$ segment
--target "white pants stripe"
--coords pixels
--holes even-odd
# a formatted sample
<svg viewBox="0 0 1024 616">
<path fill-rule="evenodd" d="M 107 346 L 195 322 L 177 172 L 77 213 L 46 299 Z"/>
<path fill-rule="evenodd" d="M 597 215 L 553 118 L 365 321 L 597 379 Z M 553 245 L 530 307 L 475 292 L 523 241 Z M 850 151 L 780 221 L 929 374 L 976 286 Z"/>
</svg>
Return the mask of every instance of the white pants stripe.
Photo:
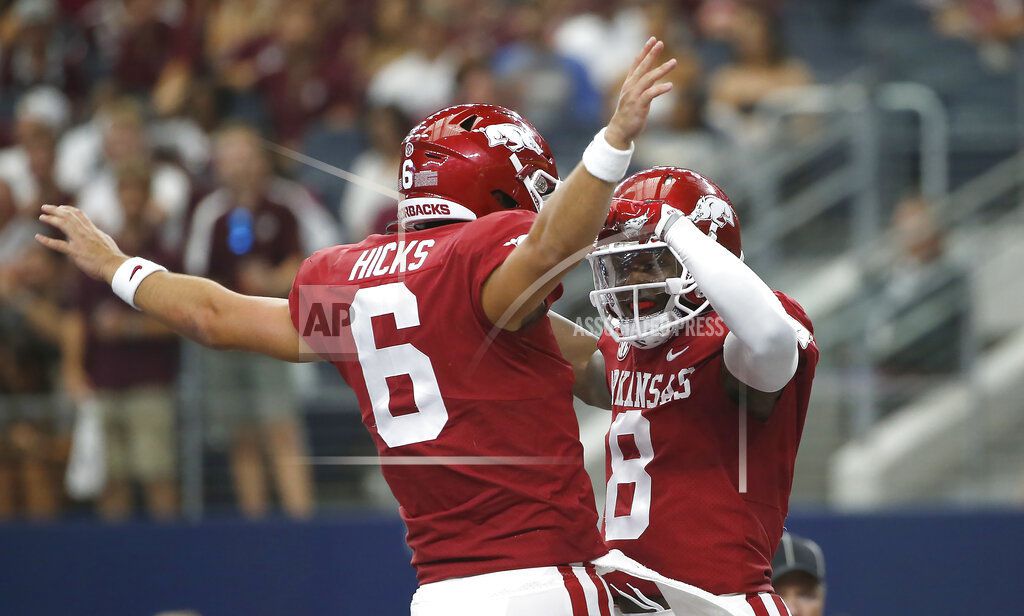
<svg viewBox="0 0 1024 616">
<path fill-rule="evenodd" d="M 611 596 L 604 581 L 596 575 L 590 564 L 504 571 L 420 585 L 413 598 L 411 609 L 411 616 L 530 616 L 534 615 L 555 616 L 612 616 Z"/>
</svg>

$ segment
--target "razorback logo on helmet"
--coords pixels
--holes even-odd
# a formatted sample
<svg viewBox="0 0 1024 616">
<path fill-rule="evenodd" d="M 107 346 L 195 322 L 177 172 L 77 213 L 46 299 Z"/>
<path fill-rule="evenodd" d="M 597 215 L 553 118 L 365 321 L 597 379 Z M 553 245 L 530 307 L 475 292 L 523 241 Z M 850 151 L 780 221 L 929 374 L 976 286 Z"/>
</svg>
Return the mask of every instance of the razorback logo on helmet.
<svg viewBox="0 0 1024 616">
<path fill-rule="evenodd" d="M 699 199 L 693 211 L 688 217 L 695 223 L 706 221 L 711 223 L 709 234 L 712 238 L 717 235 L 717 230 L 727 225 L 731 226 L 735 226 L 735 217 L 732 207 L 726 202 L 720 198 L 712 195 L 705 195 Z"/>
<path fill-rule="evenodd" d="M 644 213 L 625 222 L 622 227 L 622 231 L 626 238 L 633 239 L 639 236 L 645 226 L 650 221 L 651 217 L 649 213 Z"/>
<path fill-rule="evenodd" d="M 444 203 L 418 203 L 405 206 L 402 212 L 402 218 L 406 218 L 414 216 L 447 216 L 451 213 L 449 205 Z"/>
<path fill-rule="evenodd" d="M 494 147 L 504 145 L 513 152 L 517 152 L 528 149 L 543 156 L 543 149 L 533 136 L 522 127 L 512 123 L 494 124 L 473 130 L 485 133 L 489 146 Z"/>
</svg>

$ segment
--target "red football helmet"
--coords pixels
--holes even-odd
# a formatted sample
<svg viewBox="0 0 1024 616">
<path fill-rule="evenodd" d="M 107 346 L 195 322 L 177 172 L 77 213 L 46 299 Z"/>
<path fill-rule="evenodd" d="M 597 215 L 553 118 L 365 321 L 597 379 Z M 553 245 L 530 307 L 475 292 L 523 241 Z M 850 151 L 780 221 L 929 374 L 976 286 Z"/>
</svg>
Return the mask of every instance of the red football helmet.
<svg viewBox="0 0 1024 616">
<path fill-rule="evenodd" d="M 473 220 L 487 214 L 509 209 L 540 209 L 544 197 L 553 192 L 558 182 L 557 169 L 549 147 L 539 132 L 516 112 L 496 105 L 468 104 L 450 107 L 434 113 L 410 131 L 404 142 L 399 189 L 404 198 L 398 203 L 398 221 L 402 229 L 411 230 L 432 222 Z"/>
<path fill-rule="evenodd" d="M 657 346 L 669 338 L 672 333 L 706 309 L 708 304 L 680 258 L 668 245 L 654 237 L 653 233 L 665 207 L 673 208 L 689 218 L 696 226 L 738 257 L 742 258 L 739 219 L 727 195 L 715 184 L 697 172 L 674 167 L 656 167 L 632 175 L 621 183 L 614 192 L 608 217 L 594 250 L 588 257 L 594 275 L 595 289 L 591 294 L 591 300 L 605 321 L 606 327 L 615 340 L 643 348 Z"/>
</svg>

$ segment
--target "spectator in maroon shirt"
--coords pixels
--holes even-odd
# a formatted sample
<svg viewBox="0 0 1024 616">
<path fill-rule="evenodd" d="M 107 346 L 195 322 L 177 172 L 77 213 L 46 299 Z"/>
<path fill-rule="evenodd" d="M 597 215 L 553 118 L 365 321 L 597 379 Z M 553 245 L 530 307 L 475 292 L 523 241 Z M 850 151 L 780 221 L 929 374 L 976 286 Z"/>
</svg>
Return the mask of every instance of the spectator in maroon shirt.
<svg viewBox="0 0 1024 616">
<path fill-rule="evenodd" d="M 111 293 L 108 286 L 81 275 L 63 339 L 63 370 L 66 388 L 77 401 L 95 397 L 103 413 L 107 461 L 107 485 L 97 504 L 101 516 L 109 520 L 120 520 L 132 514 L 132 489 L 135 482 L 141 486 L 147 513 L 155 519 L 169 519 L 177 514 L 177 489 L 176 438 L 173 385 L 178 369 L 178 343 L 172 332 L 155 320 L 132 309 Z M 116 187 L 126 223 L 116 239 L 130 252 L 172 267 L 175 261 L 161 249 L 159 226 L 162 218 L 150 195 L 151 172 L 144 162 L 124 167 L 118 174 Z"/>
<path fill-rule="evenodd" d="M 214 166 L 220 187 L 200 202 L 194 212 L 185 255 L 185 271 L 211 278 L 238 292 L 253 295 L 285 297 L 304 255 L 299 222 L 290 204 L 283 199 L 290 191 L 280 191 L 258 134 L 250 128 L 239 125 L 225 128 L 215 137 Z M 307 466 L 295 462 L 307 454 L 299 419 L 297 393 L 289 370 L 283 370 L 276 360 L 239 352 L 208 351 L 202 354 L 202 376 L 206 380 L 207 426 L 211 440 L 229 445 L 233 477 L 242 513 L 252 517 L 263 516 L 268 509 L 267 474 L 262 451 L 266 448 L 285 512 L 294 516 L 307 516 L 313 508 L 312 480 Z"/>
</svg>

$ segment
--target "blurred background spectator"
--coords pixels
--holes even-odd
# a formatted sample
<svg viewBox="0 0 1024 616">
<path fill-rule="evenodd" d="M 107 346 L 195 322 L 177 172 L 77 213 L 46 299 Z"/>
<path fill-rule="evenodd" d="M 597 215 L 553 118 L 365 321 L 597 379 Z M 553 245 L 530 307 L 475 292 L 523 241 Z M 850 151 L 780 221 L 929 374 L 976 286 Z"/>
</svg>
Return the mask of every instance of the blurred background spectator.
<svg viewBox="0 0 1024 616">
<path fill-rule="evenodd" d="M 351 172 L 380 186 L 389 187 L 395 186 L 401 163 L 401 142 L 413 126 L 408 116 L 397 106 L 373 107 L 367 112 L 366 127 L 370 146 L 352 162 Z M 396 219 L 396 203 L 393 198 L 385 197 L 371 189 L 353 185 L 345 193 L 339 207 L 342 223 L 348 235 L 352 240 L 385 231 L 387 224 Z"/>
<path fill-rule="evenodd" d="M 504 104 L 518 111 L 532 122 L 547 139 L 556 155 L 577 149 L 580 143 L 587 143 L 602 119 L 602 96 L 593 84 L 583 64 L 555 49 L 552 44 L 551 23 L 542 2 L 535 1 L 517 3 L 509 12 L 506 27 L 510 41 L 496 50 L 493 60 L 494 76 L 503 85 L 500 90 Z"/>
<path fill-rule="evenodd" d="M 39 86 L 29 91 L 20 98 L 15 114 L 14 144 L 0 151 L 0 178 L 8 184 L 12 190 L 19 210 L 29 217 L 42 203 L 67 203 L 71 197 L 58 186 L 55 169 L 57 140 L 70 119 L 70 111 L 67 100 L 61 92 L 51 86 Z"/>
<path fill-rule="evenodd" d="M 98 511 L 106 520 L 125 520 L 134 510 L 133 486 L 140 485 L 148 515 L 165 521 L 177 514 L 177 446 L 173 385 L 178 367 L 177 338 L 163 325 L 131 308 L 110 293 L 108 286 L 78 274 L 73 299 L 63 327 L 62 368 L 65 389 L 77 405 L 96 397 L 103 420 L 107 468 L 105 489 L 98 501 Z M 122 167 L 116 177 L 118 200 L 125 223 L 115 237 L 122 249 L 166 265 L 177 262 L 162 246 L 159 233 L 165 218 L 151 197 L 152 173 L 146 162 L 136 160 Z"/>
<path fill-rule="evenodd" d="M 27 238 L 13 260 L 0 265 L 0 371 L 0 518 L 23 517 L 30 519 L 43 519 L 55 517 L 62 507 L 61 467 L 67 452 L 60 439 L 56 397 L 62 323 L 62 295 L 68 270 L 66 262 Z"/>
<path fill-rule="evenodd" d="M 1011 0 L 921 0 L 925 5 L 932 8 L 934 22 L 937 30 L 947 36 L 965 39 L 977 45 L 981 56 L 990 69 L 1005 72 L 1013 69 L 1014 59 L 1013 43 L 1024 34 L 1024 4 Z"/>
<path fill-rule="evenodd" d="M 284 298 L 290 290 L 295 273 L 307 253 L 303 245 L 300 221 L 303 205 L 290 200 L 297 194 L 286 181 L 274 176 L 257 131 L 241 124 L 221 129 L 214 141 L 214 164 L 219 187 L 197 205 L 185 254 L 185 271 L 213 279 L 240 293 Z M 236 352 L 205 350 L 201 352 L 206 389 L 204 398 L 210 439 L 229 446 L 232 476 L 240 508 L 246 516 L 263 516 L 268 510 L 267 482 L 273 477 L 285 511 L 294 516 L 308 516 L 314 508 L 310 468 L 301 462 L 307 451 L 298 414 L 297 390 L 289 367 L 266 357 Z M 264 451 L 269 455 L 269 471 L 264 461 Z"/>
<path fill-rule="evenodd" d="M 82 182 L 78 185 L 75 204 L 93 219 L 98 225 L 116 235 L 124 226 L 124 206 L 120 204 L 117 177 L 126 166 L 141 162 L 152 165 L 150 194 L 155 209 L 152 214 L 162 218 L 160 227 L 169 246 L 179 243 L 183 220 L 190 196 L 191 182 L 187 174 L 175 165 L 154 161 L 146 132 L 144 109 L 131 98 L 117 98 L 97 112 L 97 118 L 92 124 L 98 124 L 99 148 L 92 152 L 93 158 L 83 156 L 64 161 L 67 166 L 86 170 L 82 175 Z"/>
<path fill-rule="evenodd" d="M 594 0 L 580 3 L 581 11 L 570 15 L 555 28 L 554 35 L 555 45 L 561 52 L 586 66 L 588 73 L 596 86 L 607 92 L 626 74 L 637 50 L 651 34 L 647 28 L 640 2 L 616 2 L 608 0 Z"/>
<path fill-rule="evenodd" d="M 405 48 L 393 59 L 384 63 L 369 80 L 367 91 L 367 101 L 375 105 L 394 105 L 410 116 L 420 119 L 446 105 L 451 100 L 457 68 L 457 51 L 447 46 L 448 37 L 447 25 L 439 16 L 426 11 L 408 10 L 397 16 L 404 25 L 403 39 L 400 45 Z M 397 1 L 381 3 L 395 5 L 410 4 Z"/>
<path fill-rule="evenodd" d="M 8 4 L 0 22 L 0 87 L 4 92 L 0 107 L 9 117 L 13 105 L 23 93 L 36 86 L 49 85 L 59 89 L 72 99 L 79 100 L 88 94 L 87 62 L 89 51 L 85 30 L 62 14 L 62 10 L 57 0 L 19 0 Z"/>
<path fill-rule="evenodd" d="M 944 234 L 936 218 L 934 205 L 919 195 L 910 195 L 899 202 L 893 215 L 894 243 L 894 258 L 889 268 L 880 273 L 881 294 L 872 309 L 872 344 L 878 349 L 886 349 L 879 361 L 879 390 L 883 412 L 897 408 L 932 385 L 935 376 L 955 374 L 966 369 L 971 355 L 971 308 L 969 280 L 965 268 L 947 255 Z"/>
<path fill-rule="evenodd" d="M 764 123 L 753 113 L 758 103 L 777 91 L 809 84 L 813 79 L 806 64 L 788 53 L 780 29 L 778 18 L 767 10 L 745 5 L 739 9 L 722 34 L 730 47 L 732 57 L 729 63 L 717 70 L 710 78 L 710 97 L 714 121 L 740 143 L 763 143 L 766 139 Z"/>
</svg>

